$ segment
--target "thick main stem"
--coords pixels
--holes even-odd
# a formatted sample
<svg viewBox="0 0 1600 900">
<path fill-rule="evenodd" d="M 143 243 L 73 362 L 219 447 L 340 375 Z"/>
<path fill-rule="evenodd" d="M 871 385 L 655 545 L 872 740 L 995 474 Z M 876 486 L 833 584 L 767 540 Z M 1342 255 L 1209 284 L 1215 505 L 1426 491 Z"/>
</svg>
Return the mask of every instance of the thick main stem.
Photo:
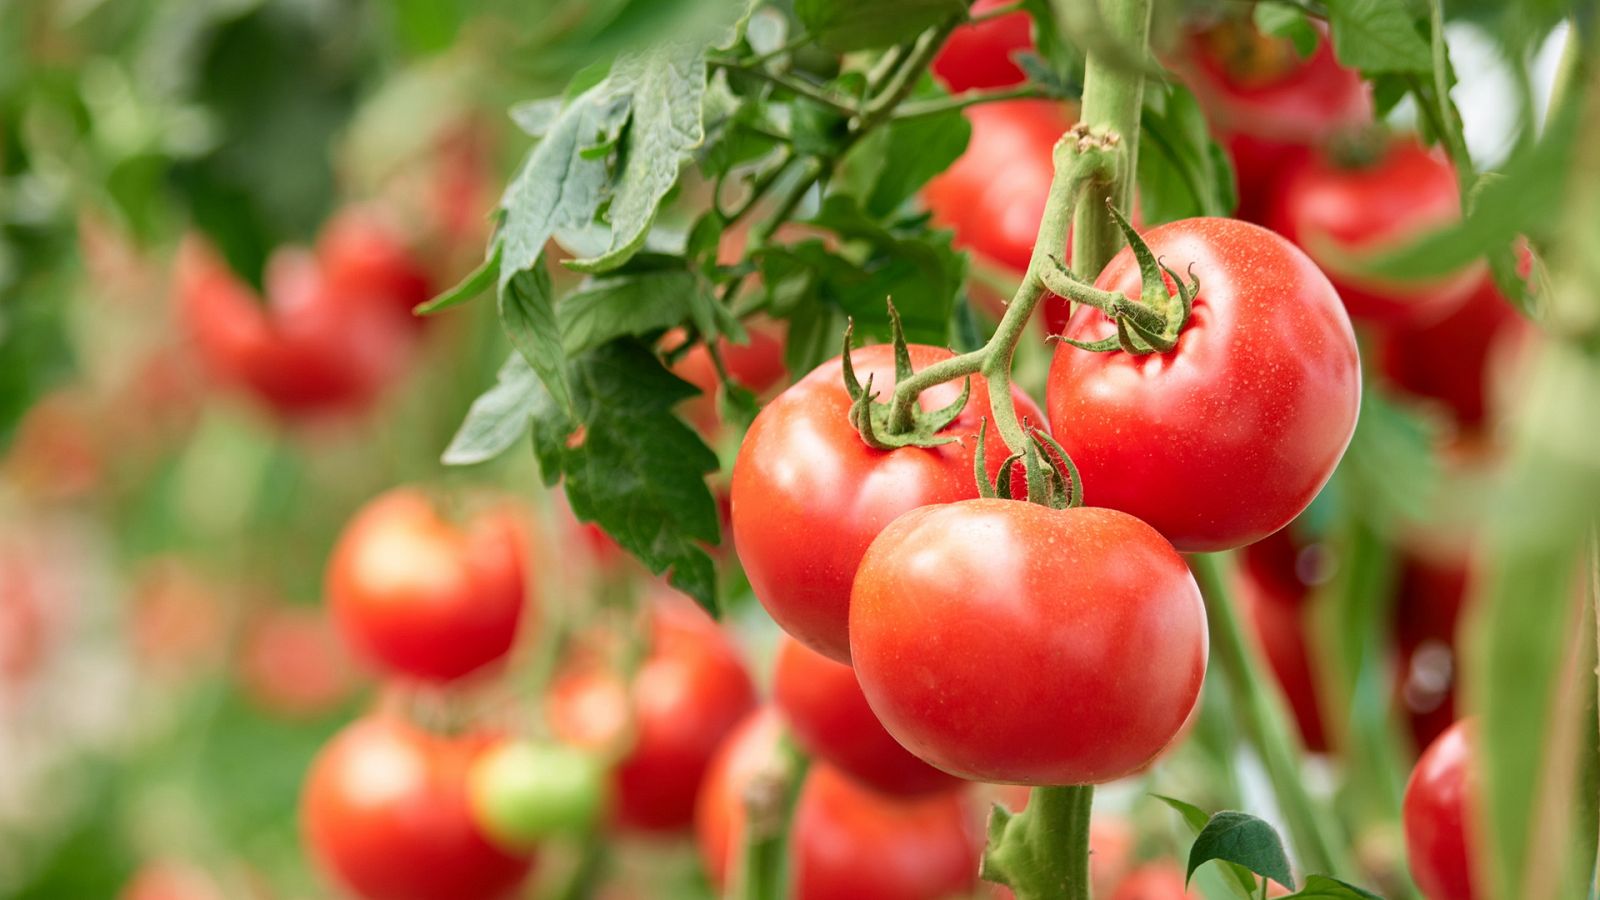
<svg viewBox="0 0 1600 900">
<path fill-rule="evenodd" d="M 1102 55 L 1091 52 L 1087 55 L 1080 121 L 1092 133 L 1118 135 L 1124 144 L 1122 170 L 1111 177 L 1086 186 L 1085 202 L 1078 202 L 1072 226 L 1072 268 L 1091 281 L 1118 250 L 1123 239 L 1117 225 L 1104 208 L 1103 200 L 1108 197 L 1125 213 L 1129 210 L 1136 167 L 1144 82 L 1143 72 L 1129 70 L 1117 54 Z M 1107 35 L 1120 42 L 1124 51 L 1133 50 L 1142 56 L 1147 43 L 1151 11 L 1151 0 L 1120 0 L 1102 5 Z M 1067 7 L 1082 0 L 1052 0 L 1058 21 L 1073 14 Z M 1051 235 L 1053 248 L 1064 246 L 1066 222 L 1060 222 L 1061 234 Z"/>
<path fill-rule="evenodd" d="M 1253 647 L 1246 640 L 1216 554 L 1196 554 L 1189 561 L 1204 598 L 1211 639 L 1212 657 L 1227 683 L 1247 735 L 1262 760 L 1304 871 L 1349 877 L 1352 873 L 1341 842 L 1305 790 L 1298 764 L 1301 749 L 1296 735 L 1290 730 L 1283 700 L 1269 688 L 1270 678 Z"/>
</svg>

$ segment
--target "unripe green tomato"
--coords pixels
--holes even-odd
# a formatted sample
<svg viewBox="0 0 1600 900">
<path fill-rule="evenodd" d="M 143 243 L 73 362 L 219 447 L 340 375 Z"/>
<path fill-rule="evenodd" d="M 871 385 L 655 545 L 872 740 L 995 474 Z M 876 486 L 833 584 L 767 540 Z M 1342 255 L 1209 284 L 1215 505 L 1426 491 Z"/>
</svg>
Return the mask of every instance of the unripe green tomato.
<svg viewBox="0 0 1600 900">
<path fill-rule="evenodd" d="M 479 756 L 469 775 L 469 797 L 475 821 L 493 841 L 508 849 L 528 849 L 547 837 L 580 833 L 592 825 L 602 809 L 604 797 L 604 767 L 597 758 L 572 748 L 556 744 L 527 741 L 507 741 Z"/>
</svg>

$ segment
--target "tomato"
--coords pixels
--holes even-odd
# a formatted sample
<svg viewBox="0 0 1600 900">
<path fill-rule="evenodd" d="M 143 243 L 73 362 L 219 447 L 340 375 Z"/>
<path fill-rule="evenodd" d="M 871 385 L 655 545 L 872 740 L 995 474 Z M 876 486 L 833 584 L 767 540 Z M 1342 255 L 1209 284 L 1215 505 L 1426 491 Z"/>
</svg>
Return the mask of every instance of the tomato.
<svg viewBox="0 0 1600 900">
<path fill-rule="evenodd" d="M 897 518 L 873 542 L 860 566 L 850 603 L 850 639 L 857 676 L 874 712 L 899 743 L 940 769 L 970 780 L 1049 785 L 1101 783 L 1138 771 L 1171 743 L 1196 703 L 1207 660 L 1207 625 L 1200 594 L 1182 558 L 1154 529 L 1124 512 L 1092 508 L 1057 510 L 1016 500 L 980 499 L 919 508 Z"/>
<path fill-rule="evenodd" d="M 1457 645 L 1456 634 L 1468 593 L 1469 571 L 1465 561 L 1428 559 L 1408 555 L 1402 562 L 1396 588 L 1394 611 L 1398 658 L 1397 679 L 1400 704 L 1408 716 L 1416 747 L 1426 747 L 1456 720 Z"/>
<path fill-rule="evenodd" d="M 977 88 L 995 88 L 1021 84 L 1027 80 L 1026 74 L 1013 60 L 1013 54 L 1033 49 L 1030 17 L 1025 11 L 1015 11 L 984 22 L 964 25 L 952 32 L 931 65 L 932 72 L 952 93 Z M 1010 0 L 978 0 L 970 6 L 969 15 L 978 17 L 1006 5 Z"/>
<path fill-rule="evenodd" d="M 434 736 L 396 718 L 373 716 L 358 720 L 339 732 L 313 761 L 300 804 L 305 841 L 320 865 L 348 891 L 366 900 L 495 900 L 509 896 L 531 870 L 532 855 L 512 855 L 490 844 L 471 818 L 467 793 L 467 774 L 472 763 L 491 742 L 482 735 L 453 738 Z"/>
<path fill-rule="evenodd" d="M 288 717 L 312 717 L 326 713 L 340 705 L 354 689 L 354 676 L 346 652 L 324 615 L 314 610 L 283 606 L 259 612 L 248 622 L 235 657 L 236 673 L 247 695 L 262 709 Z"/>
<path fill-rule="evenodd" d="M 108 442 L 102 432 L 103 415 L 86 391 L 57 389 L 41 397 L 24 412 L 11 437 L 4 459 L 5 474 L 10 481 L 32 494 L 51 500 L 81 499 L 91 494 L 106 481 L 108 467 L 105 448 Z"/>
<path fill-rule="evenodd" d="M 1137 868 L 1124 879 L 1110 895 L 1110 900 L 1202 900 L 1203 896 L 1198 890 L 1188 890 L 1184 870 L 1175 863 L 1167 861 L 1159 861 L 1145 864 Z"/>
<path fill-rule="evenodd" d="M 142 864 L 118 892 L 117 900 L 222 900 L 225 894 L 214 878 L 203 869 L 180 859 L 157 859 Z"/>
<path fill-rule="evenodd" d="M 413 308 L 428 300 L 433 294 L 432 278 L 417 259 L 398 230 L 374 209 L 351 207 L 340 212 L 327 222 L 318 238 L 316 252 L 331 290 L 344 296 L 347 301 L 370 302 L 420 325 L 426 319 L 412 315 Z"/>
<path fill-rule="evenodd" d="M 1264 657 L 1293 714 L 1304 745 L 1310 752 L 1327 752 L 1331 747 L 1325 727 L 1310 640 L 1310 588 L 1296 569 L 1310 548 L 1300 547 L 1286 528 L 1242 550 L 1240 573 L 1235 585 L 1235 594 L 1263 652 Z"/>
<path fill-rule="evenodd" d="M 1191 35 L 1180 67 L 1185 80 L 1206 113 L 1213 131 L 1228 149 L 1237 174 L 1240 218 L 1261 223 L 1280 173 L 1301 157 L 1345 131 L 1367 126 L 1374 117 L 1370 88 L 1357 72 L 1339 65 L 1326 38 L 1319 29 L 1316 48 L 1309 57 L 1301 58 L 1289 40 L 1262 34 L 1246 21 L 1232 19 Z"/>
<path fill-rule="evenodd" d="M 931 448 L 902 448 L 886 452 L 867 447 L 849 420 L 850 398 L 843 383 L 839 358 L 819 366 L 765 407 L 752 424 L 737 454 L 732 477 L 732 536 L 756 596 L 781 627 L 808 646 L 840 662 L 849 661 L 848 612 L 851 585 L 859 562 L 872 538 L 899 513 L 915 507 L 978 496 L 974 469 L 975 440 L 981 419 L 993 418 L 985 380 L 974 375 L 968 405 L 944 433 L 964 440 Z M 854 349 L 851 360 L 862 385 L 871 377 L 874 391 L 887 399 L 894 385 L 893 350 L 886 344 Z M 962 391 L 960 381 L 935 386 L 918 397 L 924 409 L 937 409 L 954 401 Z M 914 366 L 919 369 L 951 355 L 946 349 L 915 345 L 910 348 Z M 1006 455 L 1004 443 L 990 431 L 986 456 L 990 478 L 996 476 Z M 1036 405 L 1013 386 L 1012 396 L 1020 416 L 1038 424 L 1044 421 Z"/>
<path fill-rule="evenodd" d="M 370 303 L 348 302 L 334 291 L 315 259 L 304 251 L 284 248 L 272 255 L 266 274 L 266 305 L 200 239 L 191 237 L 179 248 L 175 277 L 180 314 L 211 377 L 244 389 L 282 416 L 291 417 L 363 408 L 400 373 L 412 346 L 411 326 L 390 311 L 374 309 Z"/>
<path fill-rule="evenodd" d="M 1122 352 L 1093 353 L 1062 343 L 1056 350 L 1048 382 L 1048 406 L 1055 436 L 1080 468 L 1087 504 L 1117 508 L 1146 520 L 1184 552 L 1220 550 L 1249 544 L 1285 526 L 1308 505 L 1334 471 L 1354 431 L 1361 389 L 1360 370 L 1353 330 L 1331 284 L 1303 253 L 1266 229 L 1236 220 L 1200 217 L 1159 226 L 1143 235 L 1155 256 L 1180 274 L 1191 267 L 1200 284 L 1192 315 L 1172 352 L 1137 356 Z M 1140 277 L 1131 250 L 1125 247 L 1097 278 L 1096 288 L 1138 297 Z M 1064 332 L 1077 340 L 1094 341 L 1115 333 L 1111 321 L 1096 309 L 1079 305 Z"/>
<path fill-rule="evenodd" d="M 1421 756 L 1405 788 L 1402 814 L 1408 858 L 1413 879 L 1427 900 L 1471 900 L 1475 897 L 1469 848 L 1474 839 L 1471 833 L 1476 788 L 1474 719 L 1455 723 L 1435 740 Z"/>
<path fill-rule="evenodd" d="M 585 749 L 611 749 L 621 740 L 623 753 L 611 776 L 612 817 L 620 827 L 643 832 L 674 832 L 688 827 L 693 820 L 696 791 L 721 740 L 756 703 L 755 687 L 734 645 L 709 617 L 680 596 L 659 597 L 653 605 L 649 653 L 627 687 L 612 672 L 588 659 L 566 669 L 556 680 L 546 701 L 552 731 L 563 740 Z"/>
<path fill-rule="evenodd" d="M 495 508 L 478 513 L 463 529 L 441 519 L 429 497 L 415 488 L 398 488 L 369 501 L 348 524 L 338 540 L 328 564 L 325 592 L 332 614 L 345 638 L 370 660 L 394 674 L 435 681 L 455 680 L 503 658 L 512 648 L 523 614 L 528 585 L 524 526 L 511 511 Z"/>
<path fill-rule="evenodd" d="M 764 319 L 746 324 L 750 342 L 736 345 L 725 338 L 718 340 L 718 349 L 729 376 L 737 383 L 760 397 L 787 378 L 787 370 L 784 361 L 784 327 Z M 716 401 L 721 382 L 705 343 L 697 343 L 681 355 L 671 367 L 673 374 L 698 388 L 701 394 L 683 402 L 680 408 L 685 419 L 704 435 L 714 435 L 721 424 Z M 683 332 L 672 332 L 662 341 L 668 348 L 682 343 Z"/>
<path fill-rule="evenodd" d="M 1286 171 L 1277 187 L 1268 218 L 1268 225 L 1305 250 L 1330 277 L 1352 317 L 1380 324 L 1425 324 L 1439 319 L 1461 305 L 1479 285 L 1485 268 L 1479 262 L 1442 277 L 1420 281 L 1396 281 L 1355 272 L 1350 259 L 1396 248 L 1460 219 L 1461 205 L 1454 168 L 1440 150 L 1423 147 L 1414 136 L 1393 139 L 1367 165 L 1339 166 L 1326 154 L 1310 154 Z"/>
<path fill-rule="evenodd" d="M 1452 418 L 1458 429 L 1468 435 L 1478 434 L 1491 420 L 1491 377 L 1496 359 L 1532 337 L 1534 329 L 1500 292 L 1491 276 L 1485 273 L 1474 291 L 1461 306 L 1433 324 L 1387 329 L 1380 335 L 1380 357 L 1382 370 L 1393 384 L 1412 396 L 1437 402 Z"/>
<path fill-rule="evenodd" d="M 469 776 L 469 792 L 475 821 L 495 843 L 508 848 L 532 848 L 542 839 L 556 835 L 581 835 L 600 814 L 605 791 L 603 766 L 594 755 L 558 744 L 508 740 L 495 745 L 475 761 Z"/>
<path fill-rule="evenodd" d="M 825 762 L 813 762 L 798 795 L 791 825 L 789 869 L 794 900 L 932 900 L 965 893 L 975 885 L 982 839 L 966 794 L 954 791 L 917 799 L 886 796 L 864 788 Z M 779 717 L 769 709 L 752 715 L 724 744 L 702 788 L 696 818 L 698 847 L 712 882 L 720 887 L 729 880 L 743 850 L 746 789 L 774 756 L 781 728 Z"/>
<path fill-rule="evenodd" d="M 851 668 L 822 655 L 786 636 L 779 649 L 773 687 L 774 697 L 797 741 L 811 754 L 837 767 L 840 771 L 877 790 L 895 795 L 915 795 L 947 790 L 962 782 L 926 764 L 899 745 L 885 730 L 871 710 Z"/>
<path fill-rule="evenodd" d="M 143 671 L 162 677 L 180 680 L 210 666 L 220 658 L 227 640 L 223 600 L 220 590 L 189 565 L 175 558 L 160 558 L 144 564 L 134 577 L 131 629 L 129 637 L 134 655 Z"/>
<path fill-rule="evenodd" d="M 973 251 L 982 259 L 1020 274 L 1029 263 L 1054 174 L 1053 146 L 1075 120 L 1069 107 L 1059 102 L 1044 100 L 1012 100 L 976 105 L 964 111 L 973 129 L 966 150 L 948 169 L 931 179 L 923 191 L 924 200 L 937 225 L 955 230 L 955 245 Z"/>
</svg>

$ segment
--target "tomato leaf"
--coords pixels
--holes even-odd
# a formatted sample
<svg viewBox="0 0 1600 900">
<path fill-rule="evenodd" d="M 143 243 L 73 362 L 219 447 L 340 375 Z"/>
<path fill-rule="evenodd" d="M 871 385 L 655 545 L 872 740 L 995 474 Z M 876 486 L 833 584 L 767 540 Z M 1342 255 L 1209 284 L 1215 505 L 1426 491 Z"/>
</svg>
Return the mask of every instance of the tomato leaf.
<svg viewBox="0 0 1600 900">
<path fill-rule="evenodd" d="M 1287 896 L 1283 900 L 1383 900 L 1379 895 L 1331 877 L 1323 875 L 1309 875 L 1306 881 L 1305 887 L 1300 891 Z"/>
<path fill-rule="evenodd" d="M 706 296 L 707 286 L 699 274 L 683 269 L 657 271 L 608 277 L 592 281 L 562 300 L 557 310 L 564 352 L 573 357 L 622 336 L 639 336 L 674 326 L 688 318 L 697 306 L 717 301 Z"/>
<path fill-rule="evenodd" d="M 893 214 L 931 178 L 949 167 L 966 149 L 972 126 L 959 111 L 951 109 L 941 113 L 894 121 L 870 134 L 856 145 L 843 161 L 848 189 L 862 199 L 862 210 L 871 218 L 882 219 Z M 942 94 L 926 76 L 917 97 L 936 97 Z"/>
<path fill-rule="evenodd" d="M 677 182 L 681 166 L 703 142 L 702 103 L 705 91 L 706 67 L 704 48 L 688 45 L 670 45 L 663 49 L 621 57 L 613 66 L 604 88 L 611 96 L 604 102 L 626 104 L 631 112 L 619 146 L 619 167 L 610 186 L 610 201 L 607 212 L 612 229 L 607 251 L 597 256 L 566 262 L 567 267 L 591 273 L 612 270 L 628 260 L 642 245 L 663 198 Z"/>
<path fill-rule="evenodd" d="M 1197 216 L 1228 216 L 1238 204 L 1233 171 L 1225 152 L 1213 139 L 1197 101 L 1188 90 L 1175 83 L 1165 87 L 1155 84 L 1148 85 L 1142 119 L 1144 136 L 1137 163 L 1140 206 L 1146 223 L 1151 225 Z"/>
<path fill-rule="evenodd" d="M 1165 795 L 1153 794 L 1152 796 L 1169 806 L 1180 814 L 1192 833 L 1197 836 L 1203 832 L 1211 818 L 1209 814 L 1196 805 Z M 1232 880 L 1231 886 L 1247 900 L 1251 898 L 1255 891 L 1257 882 L 1250 870 L 1236 863 L 1223 860 L 1216 861 L 1225 868 Z"/>
<path fill-rule="evenodd" d="M 1380 389 L 1363 390 L 1356 429 L 1332 484 L 1345 515 L 1361 518 L 1379 529 L 1395 521 L 1420 521 L 1427 511 L 1439 474 L 1433 449 L 1437 444 L 1438 424 L 1398 404 Z"/>
<path fill-rule="evenodd" d="M 501 246 L 497 241 L 485 261 L 477 267 L 454 286 L 445 292 L 414 308 L 413 312 L 417 315 L 431 315 L 474 299 L 498 281 L 501 258 Z"/>
<path fill-rule="evenodd" d="M 506 278 L 502 269 L 502 282 L 499 292 L 499 310 L 501 322 L 513 345 L 545 383 L 555 401 L 564 409 L 571 409 L 570 391 L 565 378 L 562 346 L 552 298 L 552 287 L 548 271 L 541 256 L 536 259 L 531 267 Z"/>
<path fill-rule="evenodd" d="M 548 394 L 542 387 L 538 377 L 521 354 L 513 351 L 497 373 L 497 384 L 474 400 L 463 421 L 441 458 L 442 464 L 456 466 L 480 463 L 497 457 L 516 442 L 526 431 L 541 394 L 548 402 Z"/>
<path fill-rule="evenodd" d="M 1200 865 L 1213 860 L 1232 862 L 1291 889 L 1294 885 L 1289 863 L 1281 838 L 1269 823 L 1246 813 L 1226 810 L 1214 814 L 1197 836 L 1189 854 L 1186 873 L 1190 878 Z"/>
<path fill-rule="evenodd" d="M 1431 70 L 1432 60 L 1429 44 L 1407 4 L 1388 0 L 1326 0 L 1335 55 L 1343 65 L 1367 72 L 1427 72 Z"/>
<path fill-rule="evenodd" d="M 960 0 L 831 0 L 795 0 L 794 12 L 804 26 L 824 47 L 839 52 L 843 52 L 889 46 L 914 38 L 921 32 L 952 17 L 965 14 L 966 4 Z"/>
</svg>

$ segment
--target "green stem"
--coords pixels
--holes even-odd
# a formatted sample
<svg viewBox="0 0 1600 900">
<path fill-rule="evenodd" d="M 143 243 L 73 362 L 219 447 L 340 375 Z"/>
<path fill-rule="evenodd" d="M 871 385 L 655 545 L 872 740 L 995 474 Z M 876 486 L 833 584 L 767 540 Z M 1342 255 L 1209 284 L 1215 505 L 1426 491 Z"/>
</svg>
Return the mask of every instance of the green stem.
<svg viewBox="0 0 1600 900">
<path fill-rule="evenodd" d="M 711 60 L 711 65 L 748 75 L 768 82 L 777 87 L 830 109 L 844 116 L 854 116 L 858 111 L 853 105 L 833 96 L 821 88 L 796 77 L 771 71 L 763 66 L 724 60 Z"/>
<path fill-rule="evenodd" d="M 746 807 L 743 855 L 740 868 L 728 895 L 746 900 L 785 900 L 789 896 L 790 880 L 788 853 L 793 811 L 810 762 L 786 735 L 778 744 L 772 769 L 758 774 L 765 782 L 746 785 Z"/>
<path fill-rule="evenodd" d="M 905 104 L 898 108 L 893 117 L 896 122 L 929 116 L 982 104 L 1017 99 L 1046 99 L 1054 96 L 1051 92 L 1037 85 L 1025 84 L 1014 87 L 986 90 L 972 90 L 947 97 Z"/>
<path fill-rule="evenodd" d="M 1449 79 L 1450 67 L 1448 51 L 1444 36 L 1443 0 L 1429 0 L 1433 78 L 1433 86 L 1442 126 L 1440 136 L 1456 169 L 1462 201 L 1466 203 L 1477 180 L 1477 174 L 1465 141 L 1462 122 L 1449 94 Z"/>
<path fill-rule="evenodd" d="M 937 28 L 931 29 L 918 37 L 902 64 L 895 68 L 879 92 L 868 101 L 852 128 L 852 132 L 863 133 L 885 120 L 914 88 L 917 80 L 931 63 L 951 31 L 960 24 L 960 18 L 952 18 Z"/>
<path fill-rule="evenodd" d="M 1036 787 L 1031 791 L 1027 808 L 1014 816 L 997 807 L 989 826 L 989 842 L 980 871 L 984 878 L 1008 885 L 1017 900 L 1089 900 L 1091 895 L 1089 839 L 1093 786 Z"/>
<path fill-rule="evenodd" d="M 1253 645 L 1246 639 L 1222 571 L 1222 562 L 1218 554 L 1195 554 L 1189 561 L 1203 594 L 1211 636 L 1212 658 L 1228 685 L 1236 712 L 1268 775 L 1304 871 L 1349 878 L 1353 873 L 1341 842 L 1305 789 L 1298 763 L 1303 748 L 1291 727 L 1282 698 L 1268 686 L 1272 683 Z"/>
</svg>

